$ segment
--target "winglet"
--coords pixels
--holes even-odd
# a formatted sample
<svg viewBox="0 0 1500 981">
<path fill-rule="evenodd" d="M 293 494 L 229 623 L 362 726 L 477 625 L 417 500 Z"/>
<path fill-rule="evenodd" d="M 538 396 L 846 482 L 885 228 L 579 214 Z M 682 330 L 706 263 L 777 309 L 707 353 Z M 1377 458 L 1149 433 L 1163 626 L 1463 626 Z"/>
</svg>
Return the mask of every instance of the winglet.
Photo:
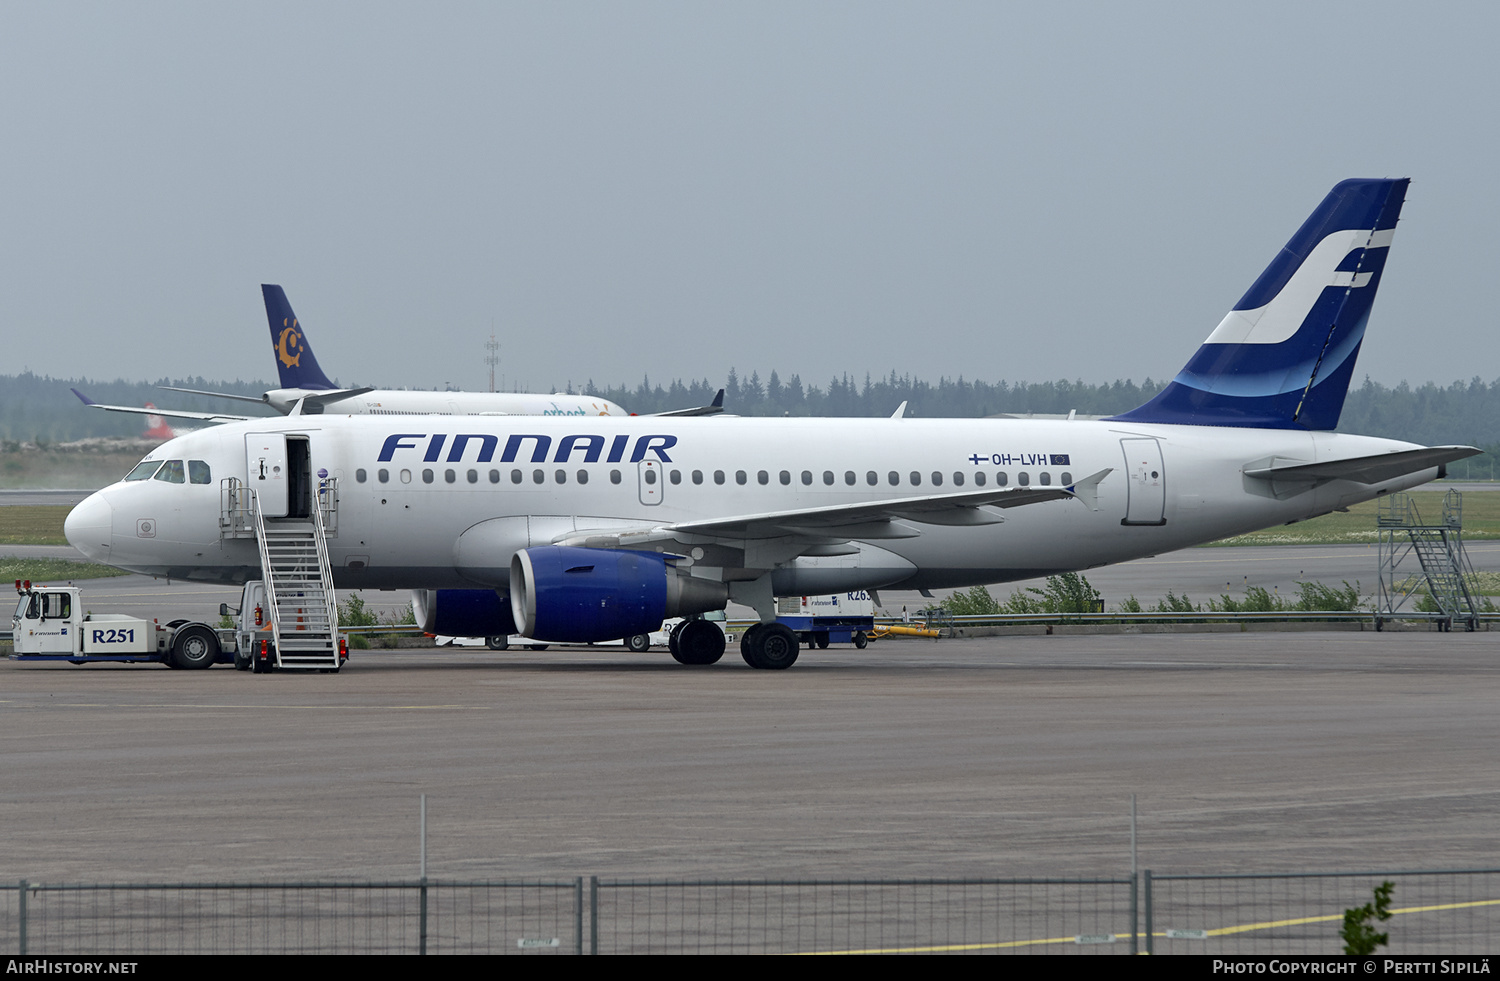
<svg viewBox="0 0 1500 981">
<path fill-rule="evenodd" d="M 70 391 L 72 391 L 79 400 L 88 406 L 97 406 L 98 404 L 84 395 L 77 388 L 71 388 Z"/>
<path fill-rule="evenodd" d="M 308 342 L 304 331 L 291 308 L 284 291 L 279 285 L 263 284 L 262 290 L 281 387 L 317 390 L 329 390 L 338 388 L 321 370 Z"/>
<path fill-rule="evenodd" d="M 904 400 L 900 404 L 890 418 L 895 419 L 899 419 L 904 417 L 908 402 Z"/>
<path fill-rule="evenodd" d="M 1093 511 L 1099 511 L 1098 496 L 1098 487 L 1101 481 L 1112 472 L 1113 468 L 1106 468 L 1078 481 L 1066 489 Z"/>
</svg>

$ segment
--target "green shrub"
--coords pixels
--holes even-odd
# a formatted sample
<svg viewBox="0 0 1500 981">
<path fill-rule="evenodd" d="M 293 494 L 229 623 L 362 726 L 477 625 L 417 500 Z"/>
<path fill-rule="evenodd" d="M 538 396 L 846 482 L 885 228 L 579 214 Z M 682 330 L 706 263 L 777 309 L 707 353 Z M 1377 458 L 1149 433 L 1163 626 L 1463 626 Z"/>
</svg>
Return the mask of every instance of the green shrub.
<svg viewBox="0 0 1500 981">
<path fill-rule="evenodd" d="M 1360 593 L 1358 580 L 1352 587 L 1347 581 L 1343 581 L 1343 588 L 1332 587 L 1316 582 L 1299 582 L 1299 600 L 1289 608 L 1296 610 L 1305 611 L 1353 612 L 1359 609 Z"/>
<path fill-rule="evenodd" d="M 1194 605 L 1186 594 L 1180 597 L 1176 596 L 1174 592 L 1169 590 L 1165 598 L 1154 607 L 1151 612 L 1164 613 L 1186 613 L 1201 612 L 1201 606 Z"/>
<path fill-rule="evenodd" d="M 338 604 L 338 615 L 340 625 L 346 627 L 362 627 L 375 626 L 379 624 L 379 619 L 373 612 L 369 611 L 361 597 L 356 594 L 350 594 L 344 601 Z"/>
<path fill-rule="evenodd" d="M 1207 604 L 1211 612 L 1276 612 L 1285 610 L 1289 607 L 1284 599 L 1260 586 L 1251 586 L 1246 591 L 1245 598 L 1236 600 L 1226 594 L 1216 600 L 1210 599 Z"/>
<path fill-rule="evenodd" d="M 1389 905 L 1395 883 L 1387 880 L 1374 889 L 1374 899 L 1372 903 L 1347 909 L 1340 934 L 1345 943 L 1344 952 L 1349 955 L 1373 955 L 1379 946 L 1387 945 L 1389 938 L 1389 933 L 1376 933 L 1370 920 L 1386 921 L 1390 919 Z"/>
<path fill-rule="evenodd" d="M 989 592 L 985 586 L 977 585 L 968 590 L 957 592 L 944 599 L 940 604 L 941 608 L 956 616 L 993 615 L 1005 612 L 1002 606 Z"/>
</svg>

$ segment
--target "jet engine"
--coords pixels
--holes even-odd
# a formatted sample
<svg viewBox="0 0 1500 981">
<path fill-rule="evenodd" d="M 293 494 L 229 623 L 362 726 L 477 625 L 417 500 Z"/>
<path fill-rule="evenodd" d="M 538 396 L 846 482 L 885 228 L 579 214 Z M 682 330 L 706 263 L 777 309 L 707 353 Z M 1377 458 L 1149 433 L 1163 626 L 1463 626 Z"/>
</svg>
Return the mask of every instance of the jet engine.
<svg viewBox="0 0 1500 981">
<path fill-rule="evenodd" d="M 668 557 L 650 552 L 542 545 L 516 552 L 511 562 L 511 611 L 522 635 L 542 641 L 586 643 L 617 639 L 660 629 L 663 619 L 723 609 L 727 602 L 727 586 L 722 582 L 694 578 L 679 571 Z"/>
<path fill-rule="evenodd" d="M 440 590 L 414 590 L 412 604 L 417 624 L 427 633 L 465 637 L 505 636 L 516 632 L 510 605 L 502 594 L 493 590 L 439 589 Z"/>
</svg>

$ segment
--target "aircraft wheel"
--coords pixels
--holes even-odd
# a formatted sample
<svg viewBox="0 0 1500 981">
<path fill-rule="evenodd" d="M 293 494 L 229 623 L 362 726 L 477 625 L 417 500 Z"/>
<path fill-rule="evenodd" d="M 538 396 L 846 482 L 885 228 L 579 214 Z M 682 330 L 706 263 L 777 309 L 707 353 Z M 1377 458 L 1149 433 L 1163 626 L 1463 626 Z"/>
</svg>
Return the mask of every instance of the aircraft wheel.
<svg viewBox="0 0 1500 981">
<path fill-rule="evenodd" d="M 624 644 L 627 649 L 634 653 L 643 653 L 650 650 L 651 643 L 649 634 L 643 633 L 629 636 L 624 639 Z"/>
<path fill-rule="evenodd" d="M 507 635 L 493 635 L 485 638 L 488 649 L 495 651 L 504 651 L 509 649 L 509 639 Z"/>
<path fill-rule="evenodd" d="M 681 662 L 679 655 L 680 640 L 683 629 L 689 621 L 684 620 L 674 625 L 668 636 L 668 648 L 673 657 Z"/>
<path fill-rule="evenodd" d="M 753 668 L 768 670 L 782 670 L 794 664 L 800 651 L 800 644 L 796 633 L 781 623 L 769 623 L 753 628 L 742 643 L 742 655 Z"/>
<path fill-rule="evenodd" d="M 530 644 L 528 646 L 531 651 L 544 651 L 548 649 L 549 645 L 547 644 Z"/>
<path fill-rule="evenodd" d="M 742 659 L 750 666 L 757 667 L 758 649 L 758 640 L 764 629 L 764 624 L 757 623 L 746 629 L 741 636 L 740 645 Z"/>
<path fill-rule="evenodd" d="M 702 620 L 686 621 L 673 649 L 673 657 L 680 663 L 686 665 L 708 665 L 719 661 L 727 648 L 723 632 L 711 622 Z"/>
<path fill-rule="evenodd" d="M 826 632 L 819 632 L 814 635 L 814 640 L 818 649 L 828 649 L 830 642 L 830 635 Z"/>
<path fill-rule="evenodd" d="M 219 645 L 217 639 L 211 631 L 201 626 L 187 627 L 178 633 L 173 642 L 172 661 L 177 667 L 197 669 L 210 667 L 216 660 L 219 654 Z"/>
<path fill-rule="evenodd" d="M 866 649 L 868 642 L 868 638 L 864 631 L 856 631 L 852 638 L 852 642 L 857 649 Z"/>
</svg>

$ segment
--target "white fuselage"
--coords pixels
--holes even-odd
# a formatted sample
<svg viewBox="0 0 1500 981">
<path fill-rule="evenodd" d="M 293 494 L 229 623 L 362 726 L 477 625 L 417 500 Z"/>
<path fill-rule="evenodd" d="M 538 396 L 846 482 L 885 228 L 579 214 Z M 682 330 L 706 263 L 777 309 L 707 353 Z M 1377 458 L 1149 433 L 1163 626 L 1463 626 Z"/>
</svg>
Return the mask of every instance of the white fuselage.
<svg viewBox="0 0 1500 981">
<path fill-rule="evenodd" d="M 1414 448 L 1411 444 L 1368 437 L 1299 431 L 1033 420 L 540 418 L 412 416 L 400 419 L 323 415 L 231 424 L 185 435 L 159 446 L 147 459 L 203 461 L 212 473 L 200 484 L 149 479 L 112 484 L 82 503 L 67 520 L 68 538 L 93 560 L 151 575 L 231 583 L 260 577 L 255 541 L 220 537 L 221 481 L 247 479 L 247 434 L 278 433 L 307 438 L 312 471 L 338 480 L 337 533 L 328 543 L 336 584 L 342 588 L 506 588 L 511 553 L 587 528 L 620 529 L 992 488 L 1061 486 L 1109 468 L 1098 488 L 1097 510 L 1074 498 L 1005 509 L 1000 523 L 958 526 L 903 519 L 865 539 L 854 528 L 833 534 L 857 546 L 777 563 L 773 586 L 779 595 L 878 587 L 939 588 L 1015 580 L 1118 562 L 1307 518 L 1431 480 L 1436 467 L 1371 486 L 1342 479 L 1288 491 L 1242 473 L 1272 460 L 1318 462 Z M 729 580 L 743 577 L 712 548 L 691 574 Z"/>
<path fill-rule="evenodd" d="M 599 396 L 556 394 L 500 393 L 406 390 L 375 390 L 329 403 L 323 411 L 327 414 L 350 415 L 531 415 L 568 417 L 625 416 L 629 414 L 621 406 Z M 289 413 L 300 399 L 326 394 L 313 389 L 277 389 L 265 393 L 265 401 L 283 415 Z"/>
</svg>

